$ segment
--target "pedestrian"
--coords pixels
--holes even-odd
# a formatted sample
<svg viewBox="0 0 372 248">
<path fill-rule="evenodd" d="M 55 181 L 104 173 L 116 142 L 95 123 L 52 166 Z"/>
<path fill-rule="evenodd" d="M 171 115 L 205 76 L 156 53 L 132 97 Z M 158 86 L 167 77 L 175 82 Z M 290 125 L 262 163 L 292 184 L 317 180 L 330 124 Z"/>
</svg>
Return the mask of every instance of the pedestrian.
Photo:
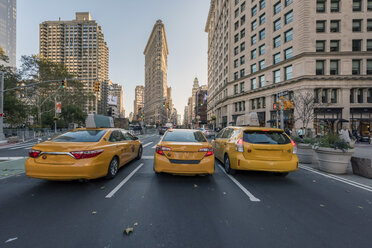
<svg viewBox="0 0 372 248">
<path fill-rule="evenodd" d="M 350 138 L 350 133 L 346 126 L 344 124 L 343 129 L 342 128 L 339 132 L 339 137 L 347 143 L 350 144 L 351 139 Z"/>
<path fill-rule="evenodd" d="M 289 128 L 287 128 L 286 127 L 285 132 L 289 137 L 291 135 L 290 132 Z"/>
<path fill-rule="evenodd" d="M 298 131 L 298 136 L 302 139 L 304 135 L 303 128 L 300 128 Z"/>
<path fill-rule="evenodd" d="M 356 143 L 359 143 L 359 137 L 358 133 L 356 129 L 353 129 L 352 134 L 356 141 Z"/>
</svg>

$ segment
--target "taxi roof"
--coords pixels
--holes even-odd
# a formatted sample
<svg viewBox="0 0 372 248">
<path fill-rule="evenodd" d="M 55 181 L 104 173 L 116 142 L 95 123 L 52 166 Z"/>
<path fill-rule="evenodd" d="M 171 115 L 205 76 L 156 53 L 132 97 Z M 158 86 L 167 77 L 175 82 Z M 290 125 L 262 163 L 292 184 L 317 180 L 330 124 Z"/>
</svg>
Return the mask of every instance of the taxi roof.
<svg viewBox="0 0 372 248">
<path fill-rule="evenodd" d="M 85 130 L 121 130 L 128 131 L 120 128 L 95 128 L 91 127 L 93 128 L 78 128 L 70 130 L 68 131 L 72 131 Z"/>
<path fill-rule="evenodd" d="M 260 127 L 254 126 L 230 126 L 227 128 L 232 128 L 237 130 L 241 130 L 246 131 L 244 130 L 261 131 L 283 131 L 283 132 L 285 131 L 279 128 Z"/>
</svg>

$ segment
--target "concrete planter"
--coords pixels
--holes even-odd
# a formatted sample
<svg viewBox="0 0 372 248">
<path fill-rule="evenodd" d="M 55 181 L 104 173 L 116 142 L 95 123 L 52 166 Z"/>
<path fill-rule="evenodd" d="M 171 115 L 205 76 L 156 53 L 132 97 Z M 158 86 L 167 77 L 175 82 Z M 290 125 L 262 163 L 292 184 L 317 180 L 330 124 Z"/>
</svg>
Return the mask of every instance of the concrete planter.
<svg viewBox="0 0 372 248">
<path fill-rule="evenodd" d="M 354 152 L 354 149 L 350 149 L 345 152 L 341 150 L 332 148 L 318 147 L 315 151 L 318 157 L 319 165 L 319 169 L 326 172 L 337 174 L 345 174 L 346 172 L 352 156 Z"/>
<path fill-rule="evenodd" d="M 297 146 L 297 156 L 299 160 L 300 163 L 309 164 L 311 164 L 313 161 L 314 152 L 311 144 L 298 143 Z"/>
</svg>

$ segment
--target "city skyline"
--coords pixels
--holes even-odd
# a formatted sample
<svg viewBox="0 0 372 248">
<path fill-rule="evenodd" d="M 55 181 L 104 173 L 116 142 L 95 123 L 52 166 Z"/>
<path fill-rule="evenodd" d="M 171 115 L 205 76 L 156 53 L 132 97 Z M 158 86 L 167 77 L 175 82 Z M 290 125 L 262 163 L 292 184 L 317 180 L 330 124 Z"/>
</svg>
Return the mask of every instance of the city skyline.
<svg viewBox="0 0 372 248">
<path fill-rule="evenodd" d="M 69 20 L 73 19 L 75 12 L 89 11 L 94 19 L 102 26 L 109 49 L 109 79 L 122 85 L 124 90 L 124 105 L 127 115 L 133 110 L 134 92 L 136 85 L 144 85 L 144 64 L 143 49 L 146 45 L 148 34 L 152 31 L 153 23 L 158 19 L 162 19 L 167 28 L 167 37 L 170 50 L 168 68 L 168 86 L 174 87 L 173 94 L 175 108 L 181 112 L 187 101 L 187 97 L 181 93 L 191 90 L 193 78 L 197 76 L 204 85 L 207 81 L 207 36 L 204 31 L 204 25 L 207 15 L 210 1 L 191 1 L 180 3 L 165 0 L 155 3 L 148 0 L 144 6 L 132 3 L 111 3 L 109 8 L 97 1 L 81 1 L 77 2 L 67 1 L 60 3 L 56 2 L 55 7 L 42 16 L 37 14 L 39 10 L 44 13 L 44 1 L 38 0 L 31 3 L 20 0 L 17 4 L 18 11 L 17 22 L 17 65 L 21 56 L 39 53 L 38 45 L 39 29 L 39 24 L 44 21 L 55 20 Z M 131 28 L 129 23 L 140 18 L 141 22 L 136 25 L 136 29 Z"/>
</svg>

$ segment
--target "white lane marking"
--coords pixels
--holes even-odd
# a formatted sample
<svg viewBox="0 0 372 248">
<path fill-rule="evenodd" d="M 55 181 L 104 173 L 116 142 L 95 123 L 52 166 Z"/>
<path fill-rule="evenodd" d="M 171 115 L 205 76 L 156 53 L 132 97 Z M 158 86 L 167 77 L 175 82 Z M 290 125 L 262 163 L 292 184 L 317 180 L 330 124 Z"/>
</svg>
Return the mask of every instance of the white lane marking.
<svg viewBox="0 0 372 248">
<path fill-rule="evenodd" d="M 142 156 L 142 159 L 154 159 L 154 156 Z"/>
<path fill-rule="evenodd" d="M 31 146 L 27 147 L 23 148 L 23 149 L 28 150 L 32 148 L 34 146 Z"/>
<path fill-rule="evenodd" d="M 5 243 L 11 242 L 18 239 L 18 237 L 14 237 L 16 238 L 11 238 L 5 241 Z"/>
<path fill-rule="evenodd" d="M 230 178 L 244 193 L 248 196 L 251 201 L 256 202 L 260 202 L 260 199 L 257 198 L 251 193 L 242 185 L 232 176 L 226 173 L 226 172 L 222 167 L 221 165 L 217 166 L 222 170 L 222 172 Z"/>
<path fill-rule="evenodd" d="M 150 142 L 144 145 L 143 146 L 144 148 L 148 146 L 154 142 Z"/>
<path fill-rule="evenodd" d="M 151 148 L 154 149 L 155 149 L 157 145 L 155 145 Z"/>
<path fill-rule="evenodd" d="M 358 188 L 363 189 L 367 191 L 372 192 L 372 187 L 356 182 L 346 179 L 343 178 L 338 176 L 332 175 L 325 173 L 320 172 L 313 169 L 307 166 L 300 165 L 299 167 L 302 169 L 321 175 L 328 178 L 333 179 Z"/>
<path fill-rule="evenodd" d="M 27 145 L 23 145 L 15 147 L 9 148 L 9 150 L 22 149 L 23 148 L 30 147 L 30 148 L 34 146 L 34 144 L 25 144 Z"/>
<path fill-rule="evenodd" d="M 28 157 L 0 157 L 0 160 L 15 160 L 27 158 Z"/>
<path fill-rule="evenodd" d="M 145 163 L 142 163 L 135 169 L 121 182 L 107 195 L 106 196 L 105 198 L 110 198 L 131 178 L 144 164 Z"/>
</svg>

